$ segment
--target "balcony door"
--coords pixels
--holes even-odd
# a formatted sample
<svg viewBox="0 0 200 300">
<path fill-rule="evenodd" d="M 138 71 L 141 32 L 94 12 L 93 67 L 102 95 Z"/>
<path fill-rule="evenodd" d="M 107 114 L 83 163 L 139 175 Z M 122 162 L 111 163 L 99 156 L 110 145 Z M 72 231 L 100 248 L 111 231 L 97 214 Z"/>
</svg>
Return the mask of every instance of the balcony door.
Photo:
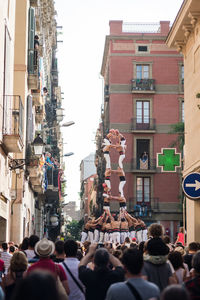
<svg viewBox="0 0 200 300">
<path fill-rule="evenodd" d="M 139 130 L 144 129 L 149 129 L 150 123 L 150 102 L 148 101 L 136 101 L 136 129 Z"/>
<path fill-rule="evenodd" d="M 136 186 L 136 196 L 137 204 L 149 204 L 150 202 L 150 177 L 137 177 Z"/>
<path fill-rule="evenodd" d="M 136 65 L 136 73 L 137 79 L 149 79 L 149 72 L 150 74 L 149 69 L 149 65 Z"/>
<path fill-rule="evenodd" d="M 137 169 L 141 169 L 146 170 L 144 169 L 149 169 L 150 163 L 149 153 L 150 149 L 150 140 L 148 139 L 137 139 L 137 159 L 136 157 L 137 163 Z"/>
</svg>

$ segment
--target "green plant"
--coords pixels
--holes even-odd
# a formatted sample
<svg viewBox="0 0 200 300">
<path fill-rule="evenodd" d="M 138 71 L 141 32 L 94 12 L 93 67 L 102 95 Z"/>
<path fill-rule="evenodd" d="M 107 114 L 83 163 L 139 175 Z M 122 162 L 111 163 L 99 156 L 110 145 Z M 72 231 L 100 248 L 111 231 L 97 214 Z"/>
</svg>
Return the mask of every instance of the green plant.
<svg viewBox="0 0 200 300">
<path fill-rule="evenodd" d="M 178 122 L 180 123 L 172 124 L 171 127 L 171 131 L 170 129 L 169 134 L 177 134 L 177 136 L 176 140 L 173 141 L 170 145 L 170 147 L 174 147 L 177 146 L 180 150 L 181 151 L 183 150 L 184 142 L 184 123 L 182 122 Z"/>
</svg>

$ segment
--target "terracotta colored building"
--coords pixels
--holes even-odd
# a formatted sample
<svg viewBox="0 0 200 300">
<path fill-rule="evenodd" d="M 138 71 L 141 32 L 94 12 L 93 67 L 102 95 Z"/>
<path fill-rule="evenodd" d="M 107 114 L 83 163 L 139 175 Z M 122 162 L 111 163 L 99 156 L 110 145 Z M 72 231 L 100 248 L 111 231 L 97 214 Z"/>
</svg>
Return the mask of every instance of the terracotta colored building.
<svg viewBox="0 0 200 300">
<path fill-rule="evenodd" d="M 146 24 L 124 23 L 120 21 L 110 21 L 110 34 L 106 38 L 101 73 L 104 78 L 105 85 L 104 92 L 104 104 L 102 108 L 102 122 L 101 139 L 107 133 L 110 128 L 116 128 L 124 135 L 127 141 L 126 157 L 123 163 L 126 174 L 126 184 L 124 189 L 128 210 L 144 219 L 147 223 L 158 222 L 163 224 L 167 232 L 173 239 L 182 220 L 182 192 L 180 184 L 181 180 L 181 171 L 170 173 L 161 173 L 160 168 L 156 168 L 156 155 L 164 148 L 170 147 L 177 138 L 177 134 L 169 134 L 172 125 L 183 121 L 184 116 L 183 95 L 183 62 L 182 55 L 166 46 L 165 41 L 169 31 L 169 21 L 161 21 L 160 23 Z M 112 195 L 118 195 L 118 188 L 119 180 L 116 175 L 111 175 Z M 118 153 L 111 149 L 112 170 L 118 167 Z M 111 209 L 118 210 L 120 204 L 112 202 Z M 147 161 L 143 164 L 142 157 L 147 152 Z"/>
</svg>

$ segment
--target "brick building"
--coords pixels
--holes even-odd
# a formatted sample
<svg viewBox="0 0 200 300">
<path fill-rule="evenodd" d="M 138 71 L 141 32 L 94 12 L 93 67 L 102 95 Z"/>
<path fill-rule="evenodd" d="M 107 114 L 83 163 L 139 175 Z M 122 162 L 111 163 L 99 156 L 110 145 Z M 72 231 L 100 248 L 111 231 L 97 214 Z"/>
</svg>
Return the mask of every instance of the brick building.
<svg viewBox="0 0 200 300">
<path fill-rule="evenodd" d="M 170 147 L 177 138 L 177 134 L 169 134 L 172 124 L 183 122 L 183 71 L 184 73 L 182 55 L 166 46 L 165 41 L 169 31 L 169 21 L 162 21 L 158 24 L 145 24 L 123 23 L 123 21 L 110 21 L 110 35 L 106 36 L 101 72 L 105 82 L 104 93 L 104 103 L 102 107 L 102 122 L 98 134 L 98 139 L 102 139 L 110 128 L 116 128 L 124 135 L 127 141 L 126 157 L 124 161 L 124 169 L 126 173 L 126 184 L 124 189 L 128 210 L 141 217 L 148 223 L 161 222 L 173 239 L 182 218 L 182 192 L 180 184 L 181 180 L 181 172 L 169 173 L 162 173 L 156 166 L 156 154 L 160 152 L 163 147 Z M 118 195 L 118 188 L 119 180 L 116 175 L 111 175 L 112 195 Z M 111 149 L 112 169 L 116 169 L 118 164 L 118 153 Z M 148 157 L 147 164 L 143 166 L 141 158 L 145 151 Z M 111 209 L 116 211 L 119 207 L 119 203 L 111 203 Z M 97 164 L 103 160 L 100 156 L 100 151 L 97 151 Z"/>
</svg>

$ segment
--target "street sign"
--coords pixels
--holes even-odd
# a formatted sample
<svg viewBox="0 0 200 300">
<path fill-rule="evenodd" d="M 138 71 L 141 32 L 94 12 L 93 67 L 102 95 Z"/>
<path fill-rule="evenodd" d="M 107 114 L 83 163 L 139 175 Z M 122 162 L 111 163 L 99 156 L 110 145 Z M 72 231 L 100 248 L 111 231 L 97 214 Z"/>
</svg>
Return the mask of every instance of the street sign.
<svg viewBox="0 0 200 300">
<path fill-rule="evenodd" d="M 184 178 L 182 185 L 183 191 L 187 197 L 193 200 L 197 200 L 200 199 L 200 173 L 194 172 L 195 173 L 191 173 Z"/>
<path fill-rule="evenodd" d="M 176 153 L 176 148 L 162 148 L 161 151 L 161 153 L 157 153 L 157 167 L 161 167 L 161 172 L 176 172 L 177 167 L 181 167 L 181 155 L 180 153 Z"/>
</svg>

